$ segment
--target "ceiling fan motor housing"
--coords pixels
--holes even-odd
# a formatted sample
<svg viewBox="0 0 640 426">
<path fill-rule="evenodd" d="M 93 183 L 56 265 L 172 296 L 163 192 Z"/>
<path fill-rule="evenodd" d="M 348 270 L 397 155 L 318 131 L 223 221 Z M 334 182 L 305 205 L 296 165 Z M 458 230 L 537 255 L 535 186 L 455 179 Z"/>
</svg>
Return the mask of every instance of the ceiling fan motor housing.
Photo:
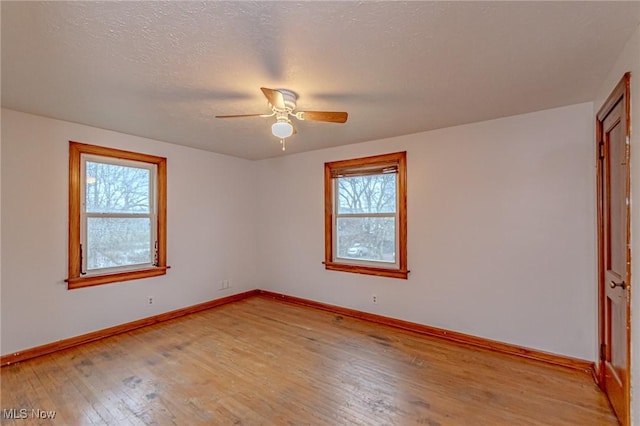
<svg viewBox="0 0 640 426">
<path fill-rule="evenodd" d="M 277 89 L 277 91 L 281 93 L 284 99 L 284 103 L 285 107 L 284 111 L 290 112 L 296 108 L 297 94 L 292 91 L 285 89 Z M 272 106 L 276 111 L 280 111 L 277 106 Z"/>
</svg>

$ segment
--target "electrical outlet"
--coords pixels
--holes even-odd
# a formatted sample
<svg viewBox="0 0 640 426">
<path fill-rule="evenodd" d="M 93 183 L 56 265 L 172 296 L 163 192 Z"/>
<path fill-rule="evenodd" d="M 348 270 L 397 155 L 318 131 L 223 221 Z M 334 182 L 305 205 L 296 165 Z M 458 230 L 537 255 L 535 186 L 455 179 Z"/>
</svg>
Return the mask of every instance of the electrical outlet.
<svg viewBox="0 0 640 426">
<path fill-rule="evenodd" d="M 219 282 L 218 280 L 218 290 L 222 290 L 226 288 L 225 286 L 225 282 L 224 280 L 220 280 Z"/>
<path fill-rule="evenodd" d="M 147 303 L 149 305 L 153 305 L 154 301 L 154 300 L 153 296 L 150 296 L 146 299 L 148 300 Z"/>
<path fill-rule="evenodd" d="M 227 287 L 225 288 L 231 288 L 232 286 L 232 282 L 231 280 L 227 280 Z"/>
<path fill-rule="evenodd" d="M 378 298 L 376 294 L 373 294 L 371 299 L 373 304 L 378 304 Z"/>
</svg>

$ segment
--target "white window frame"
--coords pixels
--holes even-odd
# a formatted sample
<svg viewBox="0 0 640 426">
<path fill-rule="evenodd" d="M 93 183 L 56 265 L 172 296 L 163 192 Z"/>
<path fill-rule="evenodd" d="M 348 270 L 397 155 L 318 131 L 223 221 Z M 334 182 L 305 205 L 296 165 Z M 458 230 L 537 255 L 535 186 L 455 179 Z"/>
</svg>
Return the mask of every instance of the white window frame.
<svg viewBox="0 0 640 426">
<path fill-rule="evenodd" d="M 399 269 L 399 207 L 399 181 L 396 175 L 395 190 L 395 196 L 396 200 L 395 207 L 395 212 L 389 213 L 339 213 L 339 181 L 340 177 L 333 178 L 333 221 L 333 262 L 340 263 L 394 269 Z M 339 237 L 338 230 L 338 218 L 386 218 L 394 218 L 394 262 L 390 262 L 382 260 L 366 260 L 348 257 L 340 257 L 338 254 L 338 241 Z M 384 175 L 384 172 L 372 174 L 371 176 Z"/>
<path fill-rule="evenodd" d="M 81 265 L 81 275 L 86 276 L 101 275 L 129 271 L 133 271 L 157 266 L 157 231 L 158 227 L 157 204 L 157 192 L 155 184 L 157 180 L 157 168 L 156 164 L 83 153 L 81 157 L 81 194 L 80 229 L 82 260 Z M 88 252 L 88 221 L 90 217 L 105 218 L 150 218 L 150 236 L 149 247 L 152 258 L 150 262 L 103 268 L 98 268 L 89 270 L 87 266 Z M 91 162 L 133 168 L 145 169 L 150 171 L 149 188 L 149 213 L 101 213 L 87 212 L 86 203 L 86 195 L 87 181 L 86 162 Z"/>
</svg>

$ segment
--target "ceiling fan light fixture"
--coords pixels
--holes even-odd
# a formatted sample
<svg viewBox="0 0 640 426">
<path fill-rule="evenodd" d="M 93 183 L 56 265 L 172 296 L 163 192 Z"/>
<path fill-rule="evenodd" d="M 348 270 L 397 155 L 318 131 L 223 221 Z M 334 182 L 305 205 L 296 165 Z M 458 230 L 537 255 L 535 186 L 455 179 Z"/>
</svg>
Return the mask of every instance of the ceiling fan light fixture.
<svg viewBox="0 0 640 426">
<path fill-rule="evenodd" d="M 296 107 L 297 95 L 295 92 L 285 89 L 272 89 L 261 87 L 261 91 L 266 98 L 272 113 L 270 114 L 252 114 L 216 115 L 216 118 L 263 117 L 275 117 L 276 122 L 271 125 L 272 134 L 279 139 L 282 146 L 283 152 L 285 150 L 286 138 L 298 133 L 297 132 L 289 117 L 295 117 L 297 120 L 329 122 L 334 123 L 346 123 L 348 116 L 348 112 L 328 111 L 295 111 Z"/>
<path fill-rule="evenodd" d="M 278 121 L 272 125 L 272 134 L 278 138 L 283 139 L 289 137 L 293 134 L 293 125 L 286 121 Z"/>
</svg>

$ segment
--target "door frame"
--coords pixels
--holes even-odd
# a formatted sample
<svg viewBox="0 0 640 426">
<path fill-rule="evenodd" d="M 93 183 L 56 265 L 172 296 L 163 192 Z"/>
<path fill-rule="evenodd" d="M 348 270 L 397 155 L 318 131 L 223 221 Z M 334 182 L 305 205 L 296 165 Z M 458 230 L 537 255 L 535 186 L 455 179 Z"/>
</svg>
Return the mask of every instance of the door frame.
<svg viewBox="0 0 640 426">
<path fill-rule="evenodd" d="M 596 118 L 596 153 L 597 175 L 596 179 L 597 195 L 597 226 L 598 250 L 598 360 L 595 364 L 595 378 L 599 387 L 606 393 L 605 384 L 604 352 L 605 336 L 604 310 L 605 296 L 605 282 L 604 275 L 605 269 L 603 251 L 604 253 L 604 221 L 603 217 L 604 199 L 603 189 L 601 185 L 603 180 L 602 159 L 605 154 L 600 152 L 603 141 L 603 121 L 620 100 L 624 99 L 625 133 L 626 144 L 625 157 L 628 166 L 625 181 L 625 198 L 630 201 L 630 129 L 631 125 L 630 108 L 630 72 L 626 72 L 597 113 Z M 627 363 L 624 389 L 627 418 L 618 420 L 625 426 L 630 424 L 630 384 L 631 362 L 631 267 L 630 229 L 631 214 L 629 201 L 626 206 L 626 237 L 627 245 L 626 252 L 627 260 L 625 281 L 630 284 L 627 302 Z"/>
</svg>

